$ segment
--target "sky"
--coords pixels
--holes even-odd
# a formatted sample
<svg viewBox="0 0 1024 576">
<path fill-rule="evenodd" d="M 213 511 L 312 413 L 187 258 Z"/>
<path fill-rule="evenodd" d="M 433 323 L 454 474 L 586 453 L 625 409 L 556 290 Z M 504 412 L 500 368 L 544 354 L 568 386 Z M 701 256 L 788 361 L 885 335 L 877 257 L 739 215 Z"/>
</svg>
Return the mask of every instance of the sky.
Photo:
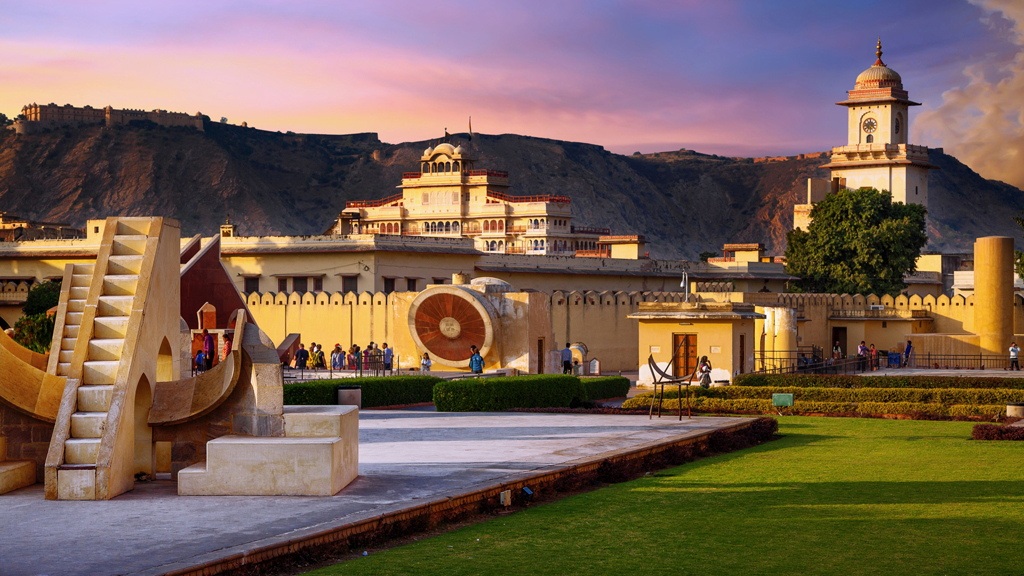
<svg viewBox="0 0 1024 576">
<path fill-rule="evenodd" d="M 435 139 L 445 131 L 465 132 L 471 115 L 475 133 L 510 133 L 599 144 L 620 153 L 689 149 L 726 155 L 790 155 L 845 144 L 846 110 L 834 105 L 874 61 L 875 41 L 881 35 L 885 63 L 900 73 L 912 99 L 923 104 L 912 111 L 911 143 L 945 147 L 984 175 L 1024 186 L 1024 0 L 865 0 L 853 3 L 815 0 L 539 1 L 412 2 L 402 1 L 207 1 L 147 2 L 33 0 L 0 6 L 0 112 L 12 117 L 31 102 L 197 112 L 262 129 L 314 133 L 376 132 L 387 143 Z"/>
</svg>

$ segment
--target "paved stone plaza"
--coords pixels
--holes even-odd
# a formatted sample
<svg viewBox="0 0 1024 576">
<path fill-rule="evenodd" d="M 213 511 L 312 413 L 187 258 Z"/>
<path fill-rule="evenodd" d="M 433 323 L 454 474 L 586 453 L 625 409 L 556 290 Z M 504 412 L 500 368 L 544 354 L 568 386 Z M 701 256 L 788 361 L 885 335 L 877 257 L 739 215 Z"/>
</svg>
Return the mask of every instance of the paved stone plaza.
<svg viewBox="0 0 1024 576">
<path fill-rule="evenodd" d="M 48 575 L 159 574 L 192 567 L 426 503 L 558 469 L 581 461 L 596 460 L 618 451 L 665 443 L 735 424 L 742 418 L 696 418 L 681 422 L 672 417 L 650 420 L 646 416 L 502 413 L 440 413 L 423 410 L 383 411 L 367 410 L 360 415 L 360 477 L 334 497 L 177 497 L 175 483 L 167 481 L 138 484 L 135 490 L 109 501 L 44 501 L 42 483 L 0 497 L 0 575 Z"/>
</svg>

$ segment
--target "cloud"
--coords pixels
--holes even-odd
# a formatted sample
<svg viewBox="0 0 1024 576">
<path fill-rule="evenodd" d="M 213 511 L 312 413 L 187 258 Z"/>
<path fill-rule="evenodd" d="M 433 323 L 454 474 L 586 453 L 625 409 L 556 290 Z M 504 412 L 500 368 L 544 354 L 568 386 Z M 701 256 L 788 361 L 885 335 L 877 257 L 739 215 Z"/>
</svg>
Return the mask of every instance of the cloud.
<svg viewBox="0 0 1024 576">
<path fill-rule="evenodd" d="M 998 28 L 1000 18 L 1012 24 L 1009 34 L 1012 42 L 1019 47 L 1012 59 L 1002 62 L 980 61 L 967 66 L 963 72 L 968 79 L 967 84 L 944 92 L 942 103 L 934 109 L 922 112 L 918 117 L 915 127 L 926 141 L 944 147 L 946 152 L 956 156 L 986 178 L 1004 181 L 1020 188 L 1024 188 L 1024 4 L 1017 0 L 970 0 L 985 11 L 982 21 Z"/>
</svg>

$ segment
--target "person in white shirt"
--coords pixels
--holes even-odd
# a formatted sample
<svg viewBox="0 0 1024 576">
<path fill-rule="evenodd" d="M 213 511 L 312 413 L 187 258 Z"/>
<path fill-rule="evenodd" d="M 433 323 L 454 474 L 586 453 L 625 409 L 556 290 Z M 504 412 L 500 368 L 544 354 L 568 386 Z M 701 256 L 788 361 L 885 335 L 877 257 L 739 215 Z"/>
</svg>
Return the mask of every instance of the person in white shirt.
<svg viewBox="0 0 1024 576">
<path fill-rule="evenodd" d="M 428 353 L 425 352 L 421 361 L 421 372 L 429 372 L 431 367 L 431 361 Z"/>
<path fill-rule="evenodd" d="M 1020 370 L 1018 359 L 1020 348 L 1013 341 L 1009 349 L 1010 357 L 1010 370 Z"/>
<path fill-rule="evenodd" d="M 570 348 L 570 344 L 567 342 L 564 349 L 561 352 L 561 358 L 563 366 L 563 374 L 572 374 L 573 369 L 572 360 L 572 352 Z"/>
</svg>

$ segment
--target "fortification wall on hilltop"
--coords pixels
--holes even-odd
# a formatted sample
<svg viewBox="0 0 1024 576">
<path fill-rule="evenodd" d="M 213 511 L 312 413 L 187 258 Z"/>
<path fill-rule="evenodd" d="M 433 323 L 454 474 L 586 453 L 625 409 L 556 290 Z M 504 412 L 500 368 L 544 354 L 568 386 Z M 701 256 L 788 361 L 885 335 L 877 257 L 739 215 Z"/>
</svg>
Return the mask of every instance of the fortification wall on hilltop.
<svg viewBox="0 0 1024 576">
<path fill-rule="evenodd" d="M 178 112 L 169 112 L 159 109 L 150 111 L 130 109 L 114 109 L 110 106 L 100 109 L 89 106 L 75 107 L 69 104 L 60 106 L 53 103 L 42 105 L 34 103 L 23 107 L 21 117 L 14 122 L 13 129 L 20 134 L 30 134 L 43 130 L 66 126 L 79 126 L 104 124 L 108 126 L 123 125 L 133 121 L 150 121 L 164 127 L 190 127 L 204 132 L 205 117 L 200 112 L 194 115 Z"/>
</svg>

